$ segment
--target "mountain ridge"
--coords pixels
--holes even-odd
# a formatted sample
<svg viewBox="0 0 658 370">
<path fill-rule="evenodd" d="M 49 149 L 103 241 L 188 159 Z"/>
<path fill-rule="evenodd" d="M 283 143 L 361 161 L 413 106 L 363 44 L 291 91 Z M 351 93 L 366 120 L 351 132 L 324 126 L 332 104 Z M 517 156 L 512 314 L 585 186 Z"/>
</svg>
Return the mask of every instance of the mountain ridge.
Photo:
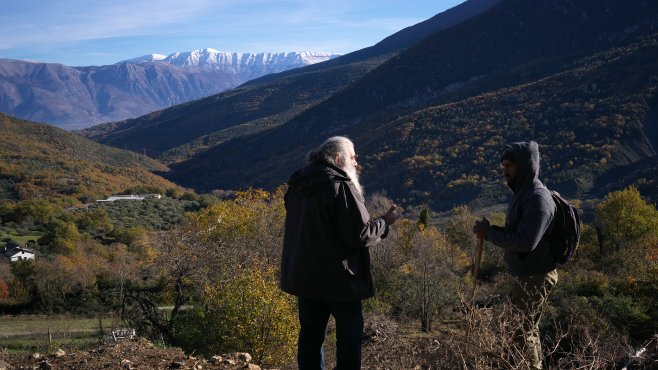
<svg viewBox="0 0 658 370">
<path fill-rule="evenodd" d="M 321 68 L 336 67 L 358 61 L 379 57 L 383 57 L 387 59 L 394 54 L 420 41 L 434 33 L 454 26 L 467 19 L 478 16 L 497 4 L 502 0 L 468 0 L 417 24 L 405 28 L 385 38 L 374 45 L 344 55 L 326 62 L 321 65 L 310 65 L 302 68 L 299 72 L 311 72 Z M 247 82 L 247 84 L 256 84 L 265 82 L 291 74 L 296 72 L 284 72 L 277 74 L 269 75 Z"/>
<path fill-rule="evenodd" d="M 192 51 L 186 55 L 206 56 L 205 63 L 196 65 L 180 53 L 170 60 L 153 55 L 148 60 L 144 57 L 105 66 L 71 67 L 60 64 L 23 61 L 10 59 L 0 59 L 0 111 L 13 116 L 34 121 L 45 122 L 69 129 L 87 127 L 101 122 L 118 121 L 131 117 L 136 117 L 171 106 L 191 101 L 231 89 L 250 79 L 328 59 L 332 55 L 319 53 L 239 54 L 245 58 L 236 64 L 218 64 L 221 60 L 212 63 L 210 57 L 219 55 Z"/>
<path fill-rule="evenodd" d="M 324 52 L 311 52 L 307 51 L 295 52 L 270 52 L 252 53 L 224 52 L 209 48 L 192 50 L 188 52 L 176 52 L 169 55 L 152 54 L 119 62 L 137 64 L 145 62 L 161 62 L 171 64 L 183 68 L 198 68 L 204 70 L 226 72 L 234 75 L 243 82 L 269 74 L 323 62 L 335 58 L 341 55 Z"/>
<path fill-rule="evenodd" d="M 500 0 L 469 0 L 456 7 L 441 13 L 428 20 L 400 31 L 405 36 L 396 41 L 395 34 L 380 43 L 372 47 L 364 49 L 324 62 L 290 71 L 265 76 L 248 82 L 235 89 L 182 106 L 174 107 L 135 119 L 99 125 L 80 131 L 83 135 L 105 144 L 128 148 L 138 151 L 144 151 L 169 163 L 178 162 L 196 153 L 202 152 L 236 135 L 221 135 L 227 130 L 238 131 L 238 135 L 266 130 L 285 122 L 305 110 L 323 101 L 335 93 L 355 82 L 402 49 L 423 38 L 433 30 L 441 30 L 486 11 Z M 249 130 L 237 130 L 240 125 L 250 126 Z M 156 126 L 158 131 L 152 132 Z M 171 135 L 174 130 L 177 134 Z"/>
</svg>

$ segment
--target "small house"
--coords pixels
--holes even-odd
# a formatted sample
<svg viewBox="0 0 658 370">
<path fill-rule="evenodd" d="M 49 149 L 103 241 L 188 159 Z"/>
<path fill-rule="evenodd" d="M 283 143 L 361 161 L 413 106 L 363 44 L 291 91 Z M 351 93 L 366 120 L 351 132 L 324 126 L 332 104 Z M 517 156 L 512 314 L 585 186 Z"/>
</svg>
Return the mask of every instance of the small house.
<svg viewBox="0 0 658 370">
<path fill-rule="evenodd" d="M 18 246 L 5 246 L 2 250 L 1 256 L 5 259 L 9 260 L 9 261 L 13 262 L 21 260 L 35 260 L 35 252 L 30 249 Z"/>
</svg>

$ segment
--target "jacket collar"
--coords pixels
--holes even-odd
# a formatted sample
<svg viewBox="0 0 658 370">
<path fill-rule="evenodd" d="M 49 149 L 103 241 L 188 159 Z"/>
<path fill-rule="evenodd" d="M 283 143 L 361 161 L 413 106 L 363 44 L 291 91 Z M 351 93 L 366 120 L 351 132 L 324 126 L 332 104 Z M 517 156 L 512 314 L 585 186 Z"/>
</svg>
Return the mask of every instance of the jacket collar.
<svg viewBox="0 0 658 370">
<path fill-rule="evenodd" d="M 295 172 L 288 181 L 289 188 L 298 188 L 305 196 L 309 197 L 326 185 L 336 181 L 350 181 L 349 177 L 345 171 L 334 165 L 323 162 L 311 164 Z"/>
</svg>

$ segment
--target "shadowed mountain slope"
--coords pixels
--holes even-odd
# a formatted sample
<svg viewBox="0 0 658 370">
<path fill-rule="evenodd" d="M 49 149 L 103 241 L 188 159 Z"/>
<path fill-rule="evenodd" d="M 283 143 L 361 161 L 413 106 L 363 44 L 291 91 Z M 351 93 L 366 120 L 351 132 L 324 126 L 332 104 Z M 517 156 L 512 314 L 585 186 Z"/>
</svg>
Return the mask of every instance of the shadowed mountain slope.
<svg viewBox="0 0 658 370">
<path fill-rule="evenodd" d="M 400 50 L 408 47 L 434 32 L 444 29 L 481 13 L 493 6 L 499 0 L 471 0 L 419 24 L 400 31 L 376 45 L 329 61 L 290 71 L 263 77 L 232 90 L 212 97 L 147 115 L 136 119 L 100 125 L 81 131 L 84 135 L 105 144 L 131 149 L 160 157 L 169 162 L 179 161 L 237 136 L 264 131 L 288 121 L 305 110 L 319 103 L 357 81 Z"/>
<path fill-rule="evenodd" d="M 655 33 L 658 29 L 658 3 L 651 1 L 547 1 L 505 0 L 487 12 L 433 35 L 375 69 L 349 87 L 280 126 L 261 133 L 228 141 L 172 168 L 171 179 L 202 190 L 255 186 L 272 187 L 282 183 L 295 168 L 303 164 L 304 153 L 330 135 L 344 134 L 354 138 L 366 169 L 364 183 L 373 189 L 386 189 L 391 196 L 408 201 L 423 201 L 423 193 L 442 194 L 431 199 L 436 207 L 444 208 L 463 202 L 492 202 L 493 190 L 500 186 L 496 171 L 499 152 L 505 142 L 538 139 L 544 153 L 545 170 L 549 184 L 572 194 L 597 191 L 594 181 L 603 180 L 609 170 L 655 157 L 656 140 L 650 119 L 658 69 Z"/>
<path fill-rule="evenodd" d="M 386 38 L 374 45 L 345 55 L 327 62 L 304 67 L 298 71 L 288 71 L 277 74 L 271 74 L 249 82 L 247 84 L 261 83 L 274 80 L 283 76 L 343 65 L 376 57 L 391 55 L 409 47 L 437 32 L 451 27 L 485 12 L 498 3 L 501 0 L 470 0 L 464 2 L 433 17 L 417 24 L 406 28 Z"/>
</svg>

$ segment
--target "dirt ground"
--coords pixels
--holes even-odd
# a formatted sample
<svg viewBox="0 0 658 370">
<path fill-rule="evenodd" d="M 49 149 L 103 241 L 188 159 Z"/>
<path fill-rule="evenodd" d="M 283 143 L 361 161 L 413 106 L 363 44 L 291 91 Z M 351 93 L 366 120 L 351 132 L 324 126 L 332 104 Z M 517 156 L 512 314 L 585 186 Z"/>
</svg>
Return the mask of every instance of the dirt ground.
<svg viewBox="0 0 658 370">
<path fill-rule="evenodd" d="M 212 359 L 205 359 L 186 355 L 180 348 L 158 348 L 145 338 L 132 339 L 106 344 L 89 351 L 64 352 L 48 354 L 19 354 L 0 352 L 0 370 L 9 369 L 23 370 L 32 369 L 208 369 L 260 369 L 260 367 L 247 361 L 248 355 L 237 353 L 218 356 Z M 364 339 L 362 359 L 364 369 L 427 369 L 436 367 L 427 365 L 433 362 L 431 339 L 427 336 L 414 337 L 410 338 L 405 335 L 396 323 L 390 320 L 381 320 L 367 324 L 364 331 Z M 335 333 L 331 324 L 325 342 L 326 368 L 331 370 L 335 363 Z M 297 368 L 293 362 L 288 366 L 281 366 L 278 370 L 288 370 Z M 262 368 L 273 370 L 267 366 Z"/>
<path fill-rule="evenodd" d="M 217 356 L 211 359 L 204 359 L 186 355 L 178 348 L 158 348 L 146 339 L 139 338 L 132 340 L 126 340 L 101 346 L 94 350 L 66 353 L 62 352 L 45 355 L 33 354 L 32 355 L 0 353 L 0 370 L 7 369 L 23 370 L 32 369 L 250 369 L 254 370 L 261 368 L 249 363 L 250 356 L 238 353 L 222 356 Z"/>
<path fill-rule="evenodd" d="M 259 365 L 252 364 L 249 354 L 239 353 L 218 356 L 208 359 L 185 355 L 180 348 L 159 348 L 143 337 L 104 345 L 89 351 L 41 355 L 35 354 L 29 355 L 0 352 L 0 370 L 11 369 L 19 370 L 36 369 L 219 369 L 261 369 Z M 454 361 L 456 347 L 455 338 L 446 326 L 436 329 L 431 333 L 420 333 L 416 330 L 400 326 L 391 320 L 378 320 L 365 326 L 362 359 L 362 369 L 398 370 L 402 369 L 425 370 L 465 368 L 462 364 Z M 618 364 L 608 363 L 610 368 L 621 368 L 623 364 L 635 369 L 654 369 L 658 363 L 658 336 L 648 344 L 642 361 L 622 361 Z M 325 343 L 326 369 L 333 369 L 335 362 L 335 334 L 330 326 Z M 296 368 L 295 363 L 277 369 L 287 370 Z M 561 369 L 574 368 L 569 366 L 557 366 Z M 270 366 L 261 368 L 273 370 Z M 505 367 L 495 367 L 500 370 Z"/>
</svg>

